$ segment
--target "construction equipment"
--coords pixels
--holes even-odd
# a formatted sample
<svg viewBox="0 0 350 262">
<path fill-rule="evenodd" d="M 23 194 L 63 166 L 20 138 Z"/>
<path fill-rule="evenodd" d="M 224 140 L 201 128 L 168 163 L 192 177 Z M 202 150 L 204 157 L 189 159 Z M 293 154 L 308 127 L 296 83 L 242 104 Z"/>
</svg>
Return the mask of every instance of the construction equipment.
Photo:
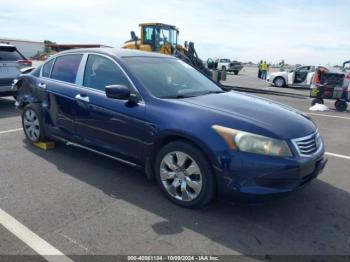
<svg viewBox="0 0 350 262">
<path fill-rule="evenodd" d="M 221 74 L 212 74 L 211 70 L 208 69 L 203 62 L 199 57 L 194 47 L 194 43 L 192 42 L 187 43 L 187 40 L 183 46 L 178 44 L 178 39 L 179 31 L 176 26 L 160 23 L 143 23 L 139 25 L 141 29 L 141 38 L 137 37 L 134 31 L 131 31 L 131 40 L 126 41 L 122 46 L 122 48 L 131 49 L 136 49 L 149 52 L 156 52 L 168 55 L 172 55 L 182 60 L 192 66 L 205 75 L 210 78 L 217 82 L 218 80 L 216 76 Z"/>
</svg>

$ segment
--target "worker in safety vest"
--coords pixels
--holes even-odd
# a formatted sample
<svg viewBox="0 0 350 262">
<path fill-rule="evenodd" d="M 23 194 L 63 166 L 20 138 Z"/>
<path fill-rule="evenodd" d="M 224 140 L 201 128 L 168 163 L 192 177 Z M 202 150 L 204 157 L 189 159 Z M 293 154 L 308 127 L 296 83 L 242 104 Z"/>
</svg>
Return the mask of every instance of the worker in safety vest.
<svg viewBox="0 0 350 262">
<path fill-rule="evenodd" d="M 259 64 L 258 62 L 258 78 L 261 78 L 261 74 L 262 70 L 261 72 L 261 67 L 263 63 L 262 59 Z"/>
<path fill-rule="evenodd" d="M 267 74 L 269 67 L 267 63 L 266 62 L 265 60 L 264 62 L 261 66 L 261 79 L 266 80 L 267 76 Z"/>
</svg>

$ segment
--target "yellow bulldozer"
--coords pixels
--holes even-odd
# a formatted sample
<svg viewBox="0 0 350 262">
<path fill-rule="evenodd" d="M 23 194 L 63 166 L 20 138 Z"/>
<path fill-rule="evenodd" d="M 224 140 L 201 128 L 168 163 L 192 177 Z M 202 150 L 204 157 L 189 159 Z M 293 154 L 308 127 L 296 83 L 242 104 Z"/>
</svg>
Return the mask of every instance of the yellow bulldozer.
<svg viewBox="0 0 350 262">
<path fill-rule="evenodd" d="M 140 38 L 136 36 L 135 32 L 131 30 L 131 39 L 125 42 L 122 46 L 122 48 L 131 49 L 136 49 L 149 52 L 156 52 L 168 55 L 172 55 L 183 60 L 185 62 L 189 64 L 208 77 L 214 80 L 216 80 L 211 71 L 204 65 L 203 61 L 199 58 L 194 46 L 194 42 L 185 42 L 184 46 L 178 44 L 179 31 L 177 27 L 172 25 L 160 23 L 143 23 L 139 25 L 141 29 Z"/>
<path fill-rule="evenodd" d="M 159 23 L 143 23 L 139 25 L 141 29 L 141 36 L 139 39 L 136 35 L 134 31 L 131 31 L 131 40 L 125 42 L 122 48 L 133 49 L 138 49 L 144 51 L 153 52 L 157 52 L 170 55 L 173 53 L 173 48 L 182 49 L 177 43 L 179 31 L 175 26 Z"/>
</svg>

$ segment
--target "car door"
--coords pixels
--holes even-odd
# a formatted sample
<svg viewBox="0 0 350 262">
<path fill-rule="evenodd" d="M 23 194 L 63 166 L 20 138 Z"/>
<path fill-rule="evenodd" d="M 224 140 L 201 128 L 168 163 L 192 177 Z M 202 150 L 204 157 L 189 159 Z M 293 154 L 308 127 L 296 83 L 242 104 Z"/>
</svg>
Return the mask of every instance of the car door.
<svg viewBox="0 0 350 262">
<path fill-rule="evenodd" d="M 294 84 L 295 74 L 295 70 L 291 71 L 288 73 L 288 85 L 293 85 Z"/>
<path fill-rule="evenodd" d="M 76 103 L 75 96 L 81 89 L 75 84 L 78 70 L 83 56 L 82 54 L 69 54 L 65 55 L 62 55 L 48 61 L 42 66 L 41 77 L 37 83 L 38 87 L 46 90 L 48 95 L 48 103 L 47 110 L 48 114 L 46 118 L 46 125 L 50 130 L 51 134 L 71 140 L 75 140 L 78 138 L 76 134 L 75 124 L 74 124 L 76 108 Z"/>
<path fill-rule="evenodd" d="M 132 92 L 139 96 L 138 92 L 134 88 L 132 84 L 116 62 L 108 57 L 96 54 L 89 54 L 86 60 L 86 64 L 83 78 L 81 83 L 83 87 L 76 98 L 77 106 L 76 125 L 78 134 L 80 135 L 84 144 L 97 150 L 100 150 L 108 154 L 119 157 L 134 163 L 140 161 L 143 151 L 144 144 L 143 142 L 145 126 L 144 120 L 145 106 L 144 102 L 134 103 L 129 103 L 128 101 L 108 98 L 105 93 L 105 86 L 112 85 L 125 85 L 129 87 Z"/>
<path fill-rule="evenodd" d="M 307 85 L 307 78 L 309 71 L 310 73 L 311 67 L 312 66 L 304 66 L 300 67 L 295 70 L 295 74 L 294 83 L 296 85 L 300 85 L 304 86 Z"/>
<path fill-rule="evenodd" d="M 314 75 L 316 71 L 316 67 L 315 66 L 311 66 L 309 71 L 307 75 L 307 78 L 305 84 L 307 86 L 311 86 L 311 83 Z"/>
</svg>

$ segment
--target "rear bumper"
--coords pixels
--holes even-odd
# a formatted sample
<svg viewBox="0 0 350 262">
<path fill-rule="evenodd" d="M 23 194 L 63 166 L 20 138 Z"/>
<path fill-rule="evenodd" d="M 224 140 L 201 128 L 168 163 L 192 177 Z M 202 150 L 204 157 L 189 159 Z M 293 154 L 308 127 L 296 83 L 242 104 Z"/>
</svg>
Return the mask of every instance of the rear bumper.
<svg viewBox="0 0 350 262">
<path fill-rule="evenodd" d="M 0 86 L 9 86 L 7 85 L 11 86 L 14 79 L 15 78 L 0 78 Z"/>
<path fill-rule="evenodd" d="M 17 90 L 12 89 L 12 85 L 2 85 L 4 86 L 0 85 L 0 93 L 7 92 L 12 92 Z"/>
<path fill-rule="evenodd" d="M 5 78 L 0 79 L 0 93 L 14 92 L 17 91 L 12 88 L 13 78 Z"/>
<path fill-rule="evenodd" d="M 0 96 L 13 96 L 17 95 L 17 91 L 16 89 L 12 89 L 12 86 L 0 86 Z"/>
<path fill-rule="evenodd" d="M 226 70 L 231 72 L 232 71 L 239 71 L 243 68 L 237 67 L 231 67 Z"/>
</svg>

